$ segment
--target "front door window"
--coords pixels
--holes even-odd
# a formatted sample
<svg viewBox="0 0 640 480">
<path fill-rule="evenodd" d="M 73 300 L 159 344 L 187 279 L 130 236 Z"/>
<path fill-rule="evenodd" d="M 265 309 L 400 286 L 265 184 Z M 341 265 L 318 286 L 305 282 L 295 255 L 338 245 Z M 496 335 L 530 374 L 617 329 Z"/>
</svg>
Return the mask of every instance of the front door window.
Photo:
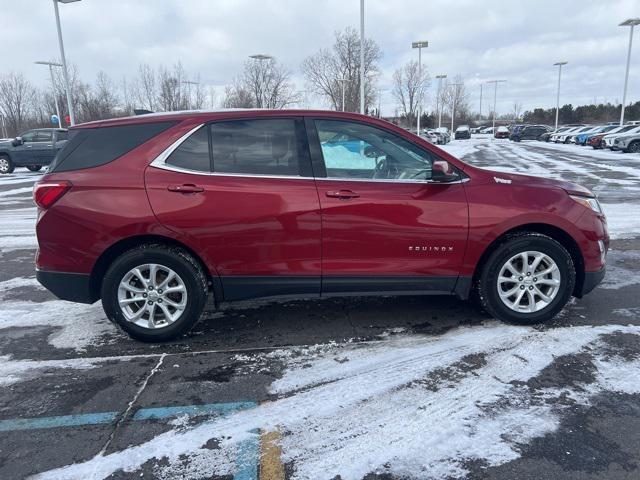
<svg viewBox="0 0 640 480">
<path fill-rule="evenodd" d="M 316 120 L 315 123 L 321 147 L 328 178 L 415 181 L 427 181 L 431 179 L 433 158 L 429 152 L 421 149 L 404 139 L 387 131 L 359 123 L 333 120 Z"/>
</svg>

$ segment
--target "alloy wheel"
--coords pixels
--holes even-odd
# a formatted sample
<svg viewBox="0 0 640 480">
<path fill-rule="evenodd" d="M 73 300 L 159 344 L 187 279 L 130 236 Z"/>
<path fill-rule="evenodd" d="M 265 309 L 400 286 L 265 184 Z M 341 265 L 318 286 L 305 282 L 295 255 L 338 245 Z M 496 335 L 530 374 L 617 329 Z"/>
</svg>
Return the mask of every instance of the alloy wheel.
<svg viewBox="0 0 640 480">
<path fill-rule="evenodd" d="M 547 307 L 557 295 L 560 289 L 561 279 L 560 271 L 554 260 L 544 253 L 537 251 L 526 251 L 517 254 L 508 259 L 499 271 L 497 286 L 499 298 L 509 309 L 521 313 L 535 313 Z"/>
<path fill-rule="evenodd" d="M 7 173 L 8 173 L 9 169 L 10 168 L 8 159 L 4 157 L 0 157 L 0 173 L 4 174 Z"/>
<path fill-rule="evenodd" d="M 154 329 L 169 326 L 181 317 L 187 306 L 187 291 L 185 283 L 179 275 L 170 268 L 163 265 L 151 263 L 137 266 L 126 273 L 120 282 L 118 290 L 118 302 L 120 309 L 126 320 L 143 328 Z"/>
</svg>

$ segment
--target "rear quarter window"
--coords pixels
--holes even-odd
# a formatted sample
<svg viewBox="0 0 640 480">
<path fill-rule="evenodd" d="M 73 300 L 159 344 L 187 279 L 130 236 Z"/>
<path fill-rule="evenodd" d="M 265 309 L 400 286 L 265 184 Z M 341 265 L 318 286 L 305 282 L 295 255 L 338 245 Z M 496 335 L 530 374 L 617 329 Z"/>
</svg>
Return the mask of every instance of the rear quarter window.
<svg viewBox="0 0 640 480">
<path fill-rule="evenodd" d="M 107 164 L 146 142 L 179 122 L 171 121 L 169 122 L 162 122 L 91 128 L 85 128 L 70 130 L 68 135 L 69 140 L 56 156 L 50 168 L 49 172 L 60 172 L 91 168 Z"/>
</svg>

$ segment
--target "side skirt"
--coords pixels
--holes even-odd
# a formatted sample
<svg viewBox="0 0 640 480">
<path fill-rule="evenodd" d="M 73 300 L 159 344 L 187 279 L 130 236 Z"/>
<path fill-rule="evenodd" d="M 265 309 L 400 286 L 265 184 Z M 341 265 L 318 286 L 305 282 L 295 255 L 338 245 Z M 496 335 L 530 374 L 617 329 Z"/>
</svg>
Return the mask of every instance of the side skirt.
<svg viewBox="0 0 640 480">
<path fill-rule="evenodd" d="M 471 277 L 445 276 L 281 276 L 223 276 L 221 279 L 224 301 L 229 302 L 262 298 L 314 298 L 340 296 L 401 295 L 447 295 L 454 294 L 463 299 L 468 298 L 471 282 Z"/>
</svg>

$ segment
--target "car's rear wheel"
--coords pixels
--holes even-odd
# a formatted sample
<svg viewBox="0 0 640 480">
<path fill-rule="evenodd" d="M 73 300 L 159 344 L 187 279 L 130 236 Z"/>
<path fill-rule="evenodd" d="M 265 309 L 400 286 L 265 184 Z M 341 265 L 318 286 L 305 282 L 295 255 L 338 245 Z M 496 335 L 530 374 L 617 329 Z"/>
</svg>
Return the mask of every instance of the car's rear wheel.
<svg viewBox="0 0 640 480">
<path fill-rule="evenodd" d="M 190 254 L 179 248 L 160 245 L 145 245 L 124 253 L 115 260 L 105 275 L 102 286 L 102 304 L 108 318 L 117 324 L 133 338 L 146 342 L 155 342 L 171 340 L 179 337 L 186 333 L 199 319 L 206 301 L 208 290 L 206 276 L 199 264 Z"/>
<path fill-rule="evenodd" d="M 640 153 L 640 141 L 632 141 L 627 148 L 627 152 L 632 153 Z"/>
<path fill-rule="evenodd" d="M 14 166 L 11 160 L 8 156 L 4 155 L 0 155 L 0 174 L 9 174 L 13 172 L 15 167 Z"/>
<path fill-rule="evenodd" d="M 33 172 L 36 172 L 41 170 L 42 169 L 42 165 L 29 165 L 28 164 L 27 169 Z"/>
<path fill-rule="evenodd" d="M 490 255 L 476 281 L 476 295 L 482 307 L 493 316 L 504 321 L 520 324 L 531 324 L 544 322 L 554 317 L 564 306 L 570 298 L 574 288 L 576 273 L 571 255 L 559 242 L 542 234 L 527 232 L 508 237 Z"/>
</svg>

